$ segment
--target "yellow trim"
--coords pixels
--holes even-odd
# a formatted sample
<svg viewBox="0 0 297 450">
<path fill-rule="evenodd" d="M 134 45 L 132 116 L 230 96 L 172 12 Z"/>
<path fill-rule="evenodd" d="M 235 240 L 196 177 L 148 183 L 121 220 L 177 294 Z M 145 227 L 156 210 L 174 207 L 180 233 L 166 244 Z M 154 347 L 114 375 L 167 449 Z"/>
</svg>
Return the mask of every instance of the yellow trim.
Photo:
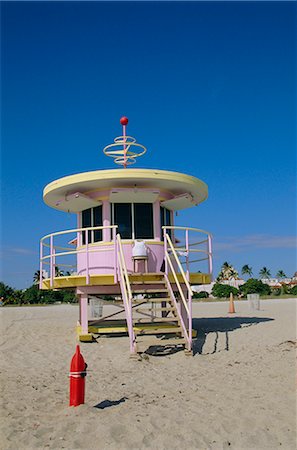
<svg viewBox="0 0 297 450">
<path fill-rule="evenodd" d="M 68 192 L 82 189 L 85 193 L 83 185 L 93 184 L 98 186 L 97 190 L 104 190 L 113 189 L 117 187 L 129 187 L 123 185 L 123 182 L 134 184 L 134 180 L 137 179 L 138 189 L 141 186 L 146 189 L 151 186 L 162 191 L 167 191 L 174 195 L 178 195 L 183 191 L 190 193 L 199 199 L 199 203 L 207 199 L 208 195 L 208 187 L 203 181 L 193 176 L 177 172 L 167 171 L 156 169 L 113 169 L 111 170 L 101 170 L 81 173 L 64 177 L 50 183 L 44 188 L 43 195 L 45 203 L 55 208 L 57 196 L 61 197 Z M 91 185 L 88 192 L 92 191 Z M 142 180 L 146 183 L 142 186 Z M 106 181 L 106 186 L 103 185 Z"/>
<path fill-rule="evenodd" d="M 102 274 L 100 275 L 90 275 L 90 283 L 88 286 L 86 283 L 86 276 L 55 277 L 53 281 L 53 285 L 54 286 L 50 287 L 50 279 L 44 279 L 42 283 L 42 290 L 55 289 L 60 289 L 74 287 L 97 286 L 115 286 L 119 285 L 114 283 L 114 274 Z M 157 281 L 162 278 L 162 274 L 156 273 L 149 273 L 145 274 L 129 274 L 130 281 L 139 281 L 143 280 L 148 281 Z M 190 273 L 190 284 L 207 284 L 211 283 L 211 275 L 206 273 Z M 169 274 L 169 279 L 171 283 L 175 283 L 173 274 Z M 183 282 L 182 274 L 177 274 L 179 282 Z"/>
</svg>

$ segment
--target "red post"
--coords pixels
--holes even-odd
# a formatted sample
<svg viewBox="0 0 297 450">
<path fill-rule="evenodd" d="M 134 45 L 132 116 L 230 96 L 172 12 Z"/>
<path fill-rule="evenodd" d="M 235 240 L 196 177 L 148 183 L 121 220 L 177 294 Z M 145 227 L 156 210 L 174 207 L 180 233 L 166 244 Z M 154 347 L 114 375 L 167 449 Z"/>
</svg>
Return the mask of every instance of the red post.
<svg viewBox="0 0 297 450">
<path fill-rule="evenodd" d="M 69 406 L 77 406 L 84 403 L 85 391 L 85 380 L 87 364 L 86 364 L 82 355 L 80 352 L 80 348 L 77 344 L 75 353 L 73 356 L 71 361 L 69 377 L 70 377 L 70 399 Z"/>
</svg>

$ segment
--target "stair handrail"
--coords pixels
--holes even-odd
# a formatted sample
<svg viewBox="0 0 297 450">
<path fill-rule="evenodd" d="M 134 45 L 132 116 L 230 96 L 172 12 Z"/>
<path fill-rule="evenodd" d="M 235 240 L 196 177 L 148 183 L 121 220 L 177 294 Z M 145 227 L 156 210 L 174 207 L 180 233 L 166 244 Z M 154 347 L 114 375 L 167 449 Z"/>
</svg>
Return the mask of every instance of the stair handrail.
<svg viewBox="0 0 297 450">
<path fill-rule="evenodd" d="M 188 324 L 188 328 L 187 328 L 183 317 L 181 312 L 177 309 L 178 314 L 185 338 L 187 342 L 187 347 L 190 352 L 192 348 L 192 298 L 193 292 L 185 273 L 183 269 L 177 254 L 175 250 L 171 239 L 168 233 L 164 229 L 165 252 L 165 256 L 166 260 L 169 265 L 179 292 L 184 307 L 187 314 Z M 168 244 L 175 261 L 177 264 L 179 269 L 182 276 L 182 280 L 187 288 L 188 294 L 188 303 L 186 300 L 178 278 L 176 271 L 169 255 L 167 246 Z M 168 273 L 166 273 L 166 278 L 170 289 L 171 295 L 175 303 L 177 303 L 173 291 L 171 284 L 169 280 Z"/>
<path fill-rule="evenodd" d="M 190 295 L 193 295 L 193 292 L 184 271 L 177 254 L 174 247 L 171 239 L 168 233 L 165 233 L 166 240 L 170 247 L 172 253 L 181 273 L 183 281 L 186 285 L 187 288 Z M 171 260 L 167 250 L 165 255 L 169 264 L 174 277 L 177 281 L 179 286 L 180 286 L 177 276 L 176 271 L 175 271 Z"/>
<path fill-rule="evenodd" d="M 119 278 L 120 284 L 126 316 L 127 325 L 130 342 L 130 352 L 135 354 L 136 349 L 135 336 L 133 327 L 132 314 L 132 293 L 128 273 L 124 256 L 120 234 L 117 234 L 116 239 L 117 239 L 118 257 Z"/>
<path fill-rule="evenodd" d="M 124 256 L 120 234 L 117 234 L 118 252 L 119 257 L 119 261 L 121 265 L 122 274 L 125 281 L 127 293 L 127 298 L 132 301 L 132 293 L 129 279 L 126 265 Z"/>
</svg>

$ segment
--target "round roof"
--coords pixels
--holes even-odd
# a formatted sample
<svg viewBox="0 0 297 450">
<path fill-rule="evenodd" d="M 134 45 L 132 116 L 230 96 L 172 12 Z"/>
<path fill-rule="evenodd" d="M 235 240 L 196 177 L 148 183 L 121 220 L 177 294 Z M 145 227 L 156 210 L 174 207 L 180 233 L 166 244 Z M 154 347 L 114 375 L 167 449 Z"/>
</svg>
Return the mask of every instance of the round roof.
<svg viewBox="0 0 297 450">
<path fill-rule="evenodd" d="M 204 182 L 195 177 L 181 173 L 154 169 L 113 169 L 111 170 L 101 170 L 81 173 L 64 177 L 50 183 L 44 188 L 43 195 L 44 202 L 48 205 L 59 210 L 69 211 L 69 208 L 62 204 L 66 197 L 79 193 L 86 197 L 90 192 L 120 188 L 150 188 L 168 192 L 174 197 L 185 194 L 189 194 L 193 200 L 189 206 L 194 206 L 204 201 L 208 195 L 208 187 Z"/>
</svg>

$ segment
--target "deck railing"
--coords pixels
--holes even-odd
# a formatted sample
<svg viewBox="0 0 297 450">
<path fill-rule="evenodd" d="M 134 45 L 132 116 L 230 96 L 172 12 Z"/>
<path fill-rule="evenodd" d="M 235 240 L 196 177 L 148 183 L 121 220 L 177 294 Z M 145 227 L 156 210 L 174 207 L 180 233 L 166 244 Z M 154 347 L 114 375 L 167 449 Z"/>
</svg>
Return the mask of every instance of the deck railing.
<svg viewBox="0 0 297 450">
<path fill-rule="evenodd" d="M 189 281 L 190 268 L 193 274 L 197 268 L 203 268 L 203 262 L 207 264 L 207 270 L 202 270 L 203 273 L 208 272 L 212 278 L 213 265 L 212 258 L 212 237 L 210 233 L 204 230 L 192 227 L 174 226 L 165 226 L 163 227 L 164 236 L 166 234 L 171 235 L 171 239 L 174 244 L 174 248 L 178 256 L 181 263 L 185 268 L 187 278 Z M 166 242 L 165 237 L 164 237 L 165 246 Z M 165 262 L 165 271 L 166 269 L 166 260 Z"/>
<path fill-rule="evenodd" d="M 69 276 L 77 274 L 77 255 L 85 254 L 86 262 L 84 269 L 86 278 L 86 284 L 90 283 L 90 254 L 102 251 L 109 251 L 113 252 L 113 265 L 112 269 L 114 274 L 115 282 L 117 281 L 117 247 L 116 234 L 117 224 L 110 226 L 104 226 L 81 228 L 66 230 L 49 234 L 43 237 L 40 242 L 40 287 L 42 287 L 43 278 L 50 278 L 50 287 L 53 287 L 55 277 L 64 276 Z M 100 245 L 92 247 L 89 241 L 89 234 L 104 229 L 111 229 L 111 245 L 108 247 L 104 245 L 101 250 Z M 63 270 L 68 269 L 66 274 L 60 270 L 62 268 Z M 84 245 L 81 245 L 82 239 L 84 235 Z M 64 261 L 69 258 L 67 263 Z M 43 275 L 47 272 L 47 276 Z M 68 237 L 71 236 L 72 240 Z"/>
</svg>

